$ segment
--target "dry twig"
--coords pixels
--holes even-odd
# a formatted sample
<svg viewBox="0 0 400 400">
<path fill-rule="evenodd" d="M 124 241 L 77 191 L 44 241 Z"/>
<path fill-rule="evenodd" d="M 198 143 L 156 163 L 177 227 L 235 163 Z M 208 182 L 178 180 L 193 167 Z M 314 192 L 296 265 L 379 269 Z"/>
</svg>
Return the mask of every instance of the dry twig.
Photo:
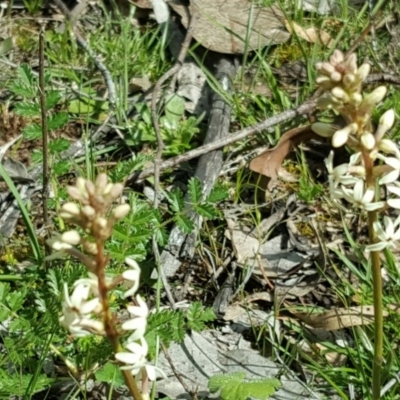
<svg viewBox="0 0 400 400">
<path fill-rule="evenodd" d="M 180 52 L 174 66 L 158 79 L 154 87 L 152 96 L 151 109 L 152 121 L 157 141 L 157 150 L 154 165 L 154 200 L 153 202 L 154 208 L 158 208 L 158 198 L 160 187 L 160 167 L 162 160 L 162 153 L 165 147 L 161 134 L 159 124 L 157 112 L 157 101 L 159 93 L 164 82 L 177 74 L 181 68 L 188 51 L 192 38 L 192 34 L 195 18 L 192 17 L 186 36 L 182 44 Z M 159 272 L 166 293 L 169 301 L 172 307 L 175 308 L 175 303 L 166 277 L 160 265 L 160 255 L 155 234 L 153 237 L 152 246 Z"/>
</svg>

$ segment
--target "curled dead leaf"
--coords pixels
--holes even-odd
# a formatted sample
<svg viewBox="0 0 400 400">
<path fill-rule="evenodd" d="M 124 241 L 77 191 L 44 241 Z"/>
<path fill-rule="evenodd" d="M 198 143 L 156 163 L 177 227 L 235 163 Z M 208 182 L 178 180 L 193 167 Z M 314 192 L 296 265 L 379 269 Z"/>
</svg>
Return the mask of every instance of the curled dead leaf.
<svg viewBox="0 0 400 400">
<path fill-rule="evenodd" d="M 373 323 L 374 319 L 374 307 L 372 306 L 361 306 L 345 308 L 340 308 L 323 312 L 315 313 L 299 313 L 290 311 L 292 315 L 300 319 L 301 321 L 314 328 L 322 328 L 328 331 L 338 330 L 344 328 L 355 326 L 359 326 Z M 384 310 L 383 315 L 384 317 L 388 316 L 388 312 Z"/>
<path fill-rule="evenodd" d="M 325 45 L 330 49 L 334 43 L 334 41 L 330 35 L 325 31 L 319 29 L 315 27 L 304 28 L 295 22 L 289 21 L 285 19 L 284 22 L 287 29 L 290 33 L 294 34 L 310 43 L 321 43 Z"/>
<path fill-rule="evenodd" d="M 251 161 L 249 167 L 252 171 L 271 178 L 276 179 L 278 175 L 278 171 L 287 155 L 292 151 L 295 146 L 304 141 L 318 138 L 319 136 L 311 130 L 311 126 L 309 124 L 308 126 L 298 127 L 290 130 L 284 133 L 275 147 L 266 151 Z"/>
</svg>

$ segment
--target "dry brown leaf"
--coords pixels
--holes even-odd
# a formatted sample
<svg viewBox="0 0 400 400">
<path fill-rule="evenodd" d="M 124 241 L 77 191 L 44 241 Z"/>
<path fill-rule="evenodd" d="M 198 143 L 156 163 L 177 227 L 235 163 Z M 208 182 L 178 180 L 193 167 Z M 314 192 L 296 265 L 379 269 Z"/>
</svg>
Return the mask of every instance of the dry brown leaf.
<svg viewBox="0 0 400 400">
<path fill-rule="evenodd" d="M 187 28 L 192 15 L 196 20 L 193 30 L 193 37 L 205 48 L 224 54 L 243 54 L 247 43 L 248 49 L 258 49 L 262 47 L 285 42 L 290 38 L 290 34 L 285 30 L 283 12 L 277 7 L 257 7 L 248 0 L 196 0 L 187 7 L 179 0 L 171 0 L 168 4 L 181 16 L 183 25 Z M 250 34 L 248 34 L 248 26 L 250 26 Z M 248 20 L 250 15 L 253 20 Z"/>
<path fill-rule="evenodd" d="M 317 328 L 322 328 L 328 331 L 331 331 L 353 326 L 359 326 L 373 323 L 374 319 L 374 306 L 356 306 L 358 307 L 340 308 L 320 313 L 303 313 L 291 312 L 291 314 L 298 318 L 303 322 L 312 327 Z M 384 317 L 388 316 L 388 312 L 384 311 L 383 314 Z"/>
<path fill-rule="evenodd" d="M 150 80 L 148 76 L 146 75 L 141 76 L 143 77 L 134 77 L 130 79 L 129 84 L 129 92 L 130 94 L 140 92 L 144 92 L 148 90 L 152 85 Z"/>
<path fill-rule="evenodd" d="M 151 1 L 152 0 L 130 0 L 128 1 L 134 5 L 134 6 L 145 9 L 152 9 L 153 7 Z"/>
<path fill-rule="evenodd" d="M 266 151 L 251 161 L 249 167 L 252 171 L 271 178 L 276 179 L 278 175 L 278 171 L 287 155 L 290 153 L 295 146 L 304 141 L 318 138 L 319 136 L 311 130 L 310 125 L 292 129 L 284 133 L 275 147 Z"/>
<path fill-rule="evenodd" d="M 290 22 L 285 19 L 284 22 L 287 29 L 290 33 L 294 34 L 310 43 L 321 43 L 325 45 L 330 49 L 334 43 L 334 41 L 330 35 L 326 32 L 315 27 L 305 28 L 301 27 L 301 26 L 294 22 Z"/>
</svg>

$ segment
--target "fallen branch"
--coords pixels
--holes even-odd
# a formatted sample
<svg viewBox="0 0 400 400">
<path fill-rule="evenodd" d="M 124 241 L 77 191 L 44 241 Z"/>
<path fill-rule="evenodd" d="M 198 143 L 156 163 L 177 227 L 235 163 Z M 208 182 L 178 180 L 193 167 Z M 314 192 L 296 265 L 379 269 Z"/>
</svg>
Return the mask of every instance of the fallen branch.
<svg viewBox="0 0 400 400">
<path fill-rule="evenodd" d="M 212 151 L 217 150 L 228 145 L 270 128 L 299 116 L 310 114 L 316 109 L 316 100 L 310 100 L 294 109 L 286 111 L 278 115 L 269 118 L 259 123 L 247 128 L 241 130 L 235 133 L 230 134 L 225 137 L 206 144 L 183 154 L 172 158 L 163 162 L 160 166 L 160 171 L 162 171 L 175 166 L 179 164 L 190 160 Z M 132 174 L 127 179 L 127 183 L 131 183 L 142 180 L 154 174 L 154 167 L 150 167 L 141 172 Z"/>
</svg>

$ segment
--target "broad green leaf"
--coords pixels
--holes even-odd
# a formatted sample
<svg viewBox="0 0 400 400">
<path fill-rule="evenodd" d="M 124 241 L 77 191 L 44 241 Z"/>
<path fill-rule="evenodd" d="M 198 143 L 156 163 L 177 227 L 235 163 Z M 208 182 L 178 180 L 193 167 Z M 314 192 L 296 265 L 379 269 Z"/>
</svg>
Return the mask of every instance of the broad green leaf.
<svg viewBox="0 0 400 400">
<path fill-rule="evenodd" d="M 10 291 L 10 284 L 8 283 L 4 283 L 0 282 L 0 301 L 3 302 L 4 302 Z"/>
<path fill-rule="evenodd" d="M 0 56 L 7 54 L 8 52 L 12 50 L 14 46 L 14 42 L 12 37 L 9 37 L 0 42 Z"/>
<path fill-rule="evenodd" d="M 29 320 L 28 320 L 24 318 L 20 317 L 16 319 L 14 319 L 12 320 L 9 326 L 10 332 L 26 332 L 31 328 L 31 324 Z"/>
<path fill-rule="evenodd" d="M 177 215 L 176 218 L 176 222 L 180 229 L 185 233 L 190 233 L 192 232 L 194 228 L 194 224 L 192 220 L 186 216 L 182 215 Z"/>
<path fill-rule="evenodd" d="M 22 132 L 24 137 L 29 140 L 36 140 L 41 138 L 42 136 L 42 128 L 39 124 L 35 123 L 31 123 L 31 124 L 25 127 Z"/>
<path fill-rule="evenodd" d="M 67 161 L 57 161 L 53 166 L 53 171 L 56 176 L 60 176 L 65 174 L 69 172 L 70 168 L 70 163 Z"/>
<path fill-rule="evenodd" d="M 0 323 L 8 319 L 12 313 L 8 310 L 3 308 L 4 309 L 0 309 Z"/>
<path fill-rule="evenodd" d="M 26 391 L 29 387 L 31 394 L 33 394 L 42 391 L 46 388 L 49 388 L 54 381 L 54 379 L 48 377 L 44 374 L 34 376 L 31 374 L 25 372 L 24 374 L 16 373 L 12 374 L 8 371 L 1 370 L 0 371 L 1 392 L 0 394 L 2 399 L 4 398 L 16 397 L 27 398 Z M 36 380 L 34 386 L 31 385 L 32 379 Z M 8 395 L 5 397 L 2 395 L 4 393 Z"/>
<path fill-rule="evenodd" d="M 201 331 L 205 329 L 207 322 L 215 321 L 216 316 L 211 308 L 205 308 L 203 304 L 199 302 L 194 302 L 190 307 L 187 313 L 188 324 L 189 328 L 195 331 Z"/>
<path fill-rule="evenodd" d="M 101 382 L 105 382 L 109 384 L 113 383 L 113 385 L 118 387 L 123 385 L 124 384 L 124 380 L 119 367 L 116 365 L 109 362 L 104 365 L 100 370 L 98 370 L 95 374 L 96 379 Z"/>
<path fill-rule="evenodd" d="M 228 196 L 229 194 L 226 188 L 219 186 L 215 186 L 209 195 L 206 199 L 207 202 L 212 203 L 216 203 L 225 200 Z"/>
<path fill-rule="evenodd" d="M 177 129 L 179 123 L 185 111 L 185 103 L 182 97 L 175 94 L 171 95 L 166 99 L 165 116 L 167 121 L 167 125 L 171 125 L 165 127 L 173 129 Z M 166 123 L 164 120 L 164 125 Z"/>
<path fill-rule="evenodd" d="M 144 123 L 148 125 L 152 125 L 151 113 L 149 108 L 147 104 L 145 103 L 137 103 L 135 106 L 136 109 L 141 118 L 144 122 Z"/>
<path fill-rule="evenodd" d="M 205 203 L 199 203 L 201 204 L 196 204 L 194 205 L 194 209 L 198 214 L 204 218 L 211 219 L 215 218 L 215 217 L 217 214 L 215 209 L 213 205 Z"/>
<path fill-rule="evenodd" d="M 55 139 L 50 141 L 49 144 L 49 149 L 52 154 L 59 153 L 66 150 L 70 147 L 70 143 L 67 139 L 61 138 L 57 138 Z"/>
<path fill-rule="evenodd" d="M 182 192 L 178 189 L 175 189 L 168 194 L 168 199 L 171 205 L 171 208 L 176 214 L 184 209 L 184 200 Z"/>
<path fill-rule="evenodd" d="M 40 115 L 41 111 L 39 104 L 36 103 L 31 101 L 20 101 L 15 104 L 15 108 L 14 109 L 15 113 L 22 116 L 29 117 L 35 116 L 36 117 Z"/>
<path fill-rule="evenodd" d="M 189 180 L 188 187 L 188 191 L 190 199 L 192 203 L 199 203 L 202 199 L 202 187 L 201 183 L 198 179 L 193 177 Z"/>
<path fill-rule="evenodd" d="M 22 306 L 25 299 L 26 293 L 24 289 L 16 291 L 15 291 L 11 293 L 10 294 L 8 298 L 8 303 L 10 307 L 13 312 L 17 312 L 21 307 Z"/>
<path fill-rule="evenodd" d="M 23 64 L 18 68 L 17 72 L 17 76 L 18 76 L 17 80 L 22 84 L 27 87 L 35 88 L 35 92 L 37 89 L 36 84 L 36 80 L 33 74 L 32 70 L 30 66 L 26 64 Z"/>
<path fill-rule="evenodd" d="M 34 149 L 31 155 L 32 162 L 35 164 L 41 163 L 43 160 L 43 153 L 42 149 Z"/>
<path fill-rule="evenodd" d="M 48 128 L 48 130 L 54 130 L 58 129 L 62 127 L 68 122 L 69 118 L 67 113 L 65 112 L 60 112 L 56 114 L 55 114 L 48 118 L 47 122 Z"/>
<path fill-rule="evenodd" d="M 70 102 L 68 106 L 68 112 L 75 114 L 93 114 L 95 111 L 95 107 L 93 103 L 86 101 L 82 99 L 77 99 L 70 101 Z"/>
<path fill-rule="evenodd" d="M 60 92 L 56 90 L 51 90 L 47 92 L 46 93 L 46 109 L 48 110 L 52 108 L 56 105 L 57 105 L 60 100 L 61 100 L 62 96 Z"/>
<path fill-rule="evenodd" d="M 13 83 L 10 88 L 11 91 L 16 95 L 28 98 L 32 98 L 36 96 L 37 92 L 36 88 L 33 89 L 32 87 L 21 84 L 23 83 L 17 82 L 13 82 Z"/>
</svg>

